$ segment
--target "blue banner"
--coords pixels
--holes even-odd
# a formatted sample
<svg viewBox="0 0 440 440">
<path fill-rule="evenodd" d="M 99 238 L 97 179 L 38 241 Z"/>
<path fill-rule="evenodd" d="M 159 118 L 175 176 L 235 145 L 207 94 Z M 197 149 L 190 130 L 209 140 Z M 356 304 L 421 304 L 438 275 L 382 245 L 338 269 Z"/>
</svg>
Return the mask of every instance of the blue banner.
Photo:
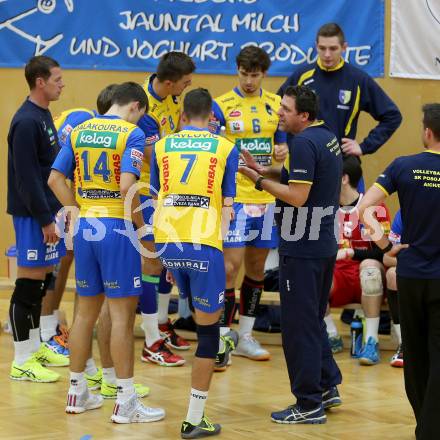
<svg viewBox="0 0 440 440">
<path fill-rule="evenodd" d="M 272 60 L 271 75 L 285 76 L 291 73 L 297 65 L 316 61 L 315 37 L 317 29 L 324 23 L 337 21 L 344 29 L 349 46 L 345 56 L 349 62 L 360 67 L 373 76 L 383 76 L 384 46 L 384 0 L 282 0 L 279 5 L 273 0 L 89 0 L 0 0 L 0 67 L 21 67 L 32 55 L 45 54 L 56 59 L 63 68 L 141 71 L 154 71 L 161 56 L 168 51 L 183 51 L 193 57 L 197 67 L 197 73 L 210 74 L 236 74 L 235 57 L 241 48 L 250 44 L 257 44 L 268 52 Z"/>
</svg>

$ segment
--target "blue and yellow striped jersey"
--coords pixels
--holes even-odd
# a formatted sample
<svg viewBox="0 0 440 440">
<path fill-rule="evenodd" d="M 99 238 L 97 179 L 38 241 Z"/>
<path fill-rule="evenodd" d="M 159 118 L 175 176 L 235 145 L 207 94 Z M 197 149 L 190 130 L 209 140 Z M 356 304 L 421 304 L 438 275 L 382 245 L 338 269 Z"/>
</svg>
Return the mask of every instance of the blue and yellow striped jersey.
<svg viewBox="0 0 440 440">
<path fill-rule="evenodd" d="M 152 156 L 151 185 L 158 193 L 158 200 L 153 222 L 155 243 L 174 243 L 185 242 L 208 245 L 222 250 L 221 223 L 222 197 L 235 197 L 236 185 L 236 175 L 238 167 L 238 151 L 231 142 L 224 138 L 194 127 L 186 127 L 180 132 L 166 137 L 156 143 Z"/>
<path fill-rule="evenodd" d="M 266 166 L 270 166 L 273 160 L 274 144 L 287 141 L 284 133 L 278 131 L 279 118 L 277 112 L 280 106 L 280 97 L 262 89 L 259 96 L 251 97 L 243 96 L 237 87 L 233 90 L 217 98 L 213 106 L 213 114 L 218 127 L 225 126 L 225 136 L 234 143 L 239 149 L 246 148 L 254 157 L 259 164 Z M 274 203 L 275 197 L 265 191 L 256 190 L 252 181 L 240 173 L 237 177 L 237 195 L 235 201 L 241 203 L 251 203 L 255 204 Z"/>
<path fill-rule="evenodd" d="M 80 217 L 131 218 L 130 212 L 124 213 L 124 205 L 120 191 L 120 179 L 121 173 L 131 173 L 139 177 L 142 164 L 145 139 L 143 132 L 135 125 L 123 120 L 116 116 L 108 115 L 91 119 L 77 126 L 71 133 L 65 148 L 61 150 L 52 168 L 57 170 L 69 177 L 73 171 L 77 201 L 80 206 Z"/>
<path fill-rule="evenodd" d="M 149 105 L 148 113 L 138 122 L 139 127 L 143 130 L 146 137 L 146 148 L 151 147 L 160 139 L 177 131 L 179 126 L 181 112 L 181 108 L 178 96 L 170 95 L 162 99 L 153 91 L 152 83 L 156 75 L 154 74 L 147 78 L 143 87 L 148 97 Z M 150 183 L 150 163 L 144 162 L 141 175 L 141 181 L 147 184 L 147 187 L 142 188 L 140 193 L 144 195 L 150 195 L 149 185 Z"/>
</svg>

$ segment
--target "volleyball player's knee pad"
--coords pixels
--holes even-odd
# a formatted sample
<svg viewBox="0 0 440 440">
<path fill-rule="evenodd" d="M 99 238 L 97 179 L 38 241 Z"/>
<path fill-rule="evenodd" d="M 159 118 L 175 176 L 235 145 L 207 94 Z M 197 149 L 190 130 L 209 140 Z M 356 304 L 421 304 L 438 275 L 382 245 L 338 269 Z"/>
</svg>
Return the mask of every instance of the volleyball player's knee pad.
<svg viewBox="0 0 440 440">
<path fill-rule="evenodd" d="M 380 269 L 376 267 L 366 267 L 361 269 L 360 274 L 360 279 L 362 291 L 362 294 L 366 296 L 379 296 L 383 295 L 383 287 L 382 274 Z"/>
<path fill-rule="evenodd" d="M 209 325 L 197 325 L 198 346 L 194 356 L 201 358 L 215 359 L 217 355 L 219 346 L 220 330 L 218 323 Z"/>
<path fill-rule="evenodd" d="M 42 292 L 44 288 L 44 280 L 36 280 L 25 278 L 20 278 L 16 280 L 16 285 L 13 293 L 11 299 L 11 304 L 18 304 L 25 308 L 30 309 L 36 305 L 41 304 L 42 300 Z"/>
</svg>

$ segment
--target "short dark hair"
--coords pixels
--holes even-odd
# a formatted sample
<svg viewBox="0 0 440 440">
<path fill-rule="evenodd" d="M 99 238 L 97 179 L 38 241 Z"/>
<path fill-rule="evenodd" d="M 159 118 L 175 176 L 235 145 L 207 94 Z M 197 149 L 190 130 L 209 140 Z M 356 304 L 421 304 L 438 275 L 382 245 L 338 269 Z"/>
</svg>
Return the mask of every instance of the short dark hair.
<svg viewBox="0 0 440 440">
<path fill-rule="evenodd" d="M 148 112 L 148 99 L 146 94 L 143 88 L 138 84 L 134 82 L 126 82 L 116 86 L 114 91 L 111 103 L 116 104 L 122 106 L 126 105 L 132 102 L 139 102 L 139 108 L 146 108 L 145 112 Z"/>
<path fill-rule="evenodd" d="M 345 156 L 343 162 L 343 175 L 347 175 L 349 178 L 349 183 L 352 188 L 357 189 L 359 182 L 361 179 L 363 174 L 360 161 L 358 157 L 354 156 Z"/>
<path fill-rule="evenodd" d="M 36 79 L 40 77 L 46 80 L 51 76 L 51 69 L 55 67 L 60 67 L 58 62 L 52 58 L 45 56 L 33 56 L 27 63 L 25 67 L 25 77 L 28 84 L 31 90 L 36 87 Z"/>
<path fill-rule="evenodd" d="M 212 109 L 212 98 L 208 90 L 203 88 L 199 88 L 192 90 L 185 95 L 183 103 L 183 110 L 186 115 L 189 119 L 198 118 L 207 118 L 210 116 Z"/>
<path fill-rule="evenodd" d="M 192 59 L 187 54 L 180 52 L 169 52 L 161 58 L 156 71 L 158 80 L 162 82 L 166 80 L 174 82 L 180 80 L 183 76 L 188 75 L 194 72 L 196 67 Z"/>
<path fill-rule="evenodd" d="M 342 45 L 346 42 L 344 33 L 341 27 L 336 23 L 327 23 L 323 25 L 319 28 L 319 29 L 316 36 L 316 42 L 318 42 L 319 37 L 338 37 L 340 44 Z"/>
<path fill-rule="evenodd" d="M 98 96 L 96 104 L 98 113 L 102 115 L 106 113 L 110 108 L 112 104 L 112 100 L 114 92 L 119 84 L 110 84 L 102 90 L 101 91 Z"/>
<path fill-rule="evenodd" d="M 432 103 L 426 104 L 422 107 L 423 114 L 424 114 L 423 118 L 423 122 L 424 128 L 428 128 L 432 131 L 434 136 L 437 141 L 440 141 L 440 103 Z"/>
<path fill-rule="evenodd" d="M 298 113 L 309 113 L 308 121 L 314 121 L 318 115 L 319 105 L 318 97 L 314 91 L 310 87 L 302 85 L 295 86 L 290 86 L 285 90 L 284 94 L 290 97 L 295 98 L 295 108 Z"/>
<path fill-rule="evenodd" d="M 244 48 L 240 51 L 236 58 L 237 68 L 242 68 L 248 72 L 257 72 L 255 71 L 267 72 L 271 64 L 270 58 L 267 52 L 259 47 L 250 45 Z"/>
</svg>

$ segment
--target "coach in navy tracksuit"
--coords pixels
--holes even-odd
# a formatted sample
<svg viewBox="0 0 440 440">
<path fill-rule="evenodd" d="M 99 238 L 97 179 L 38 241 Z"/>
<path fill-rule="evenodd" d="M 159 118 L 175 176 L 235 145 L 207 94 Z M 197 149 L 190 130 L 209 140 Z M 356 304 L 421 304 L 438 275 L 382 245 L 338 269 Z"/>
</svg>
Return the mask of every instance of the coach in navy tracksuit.
<svg viewBox="0 0 440 440">
<path fill-rule="evenodd" d="M 308 85 L 319 95 L 319 109 L 318 118 L 323 119 L 330 129 L 336 134 L 344 155 L 353 155 L 358 156 L 374 153 L 387 141 L 401 124 L 402 116 L 397 106 L 374 80 L 365 72 L 345 62 L 341 56 L 347 47 L 344 34 L 341 28 L 335 23 L 329 23 L 322 26 L 317 32 L 317 41 L 318 61 L 314 64 L 301 67 L 294 72 L 279 89 L 278 94 L 282 96 L 286 88 L 291 85 Z M 378 123 L 360 144 L 356 140 L 358 118 L 361 111 L 369 113 Z M 359 189 L 364 191 L 363 187 Z"/>
<path fill-rule="evenodd" d="M 279 251 L 280 255 L 280 288 L 282 340 L 292 391 L 297 400 L 296 404 L 284 410 L 272 413 L 272 420 L 281 423 L 326 423 L 325 409 L 342 404 L 336 386 L 341 383 L 342 376 L 333 358 L 328 340 L 324 318 L 331 286 L 337 250 L 337 240 L 335 232 L 335 216 L 339 206 L 340 183 L 342 176 L 342 154 L 337 138 L 323 122 L 316 120 L 318 107 L 316 94 L 306 86 L 287 87 L 278 114 L 281 129 L 295 135 L 289 141 L 289 157 L 285 163 L 280 183 L 268 179 L 262 176 L 267 170 L 255 164 L 249 154 L 244 153 L 247 167 L 241 167 L 240 171 L 255 182 L 255 189 L 263 189 L 277 197 L 277 222 L 281 232 Z"/>
</svg>

